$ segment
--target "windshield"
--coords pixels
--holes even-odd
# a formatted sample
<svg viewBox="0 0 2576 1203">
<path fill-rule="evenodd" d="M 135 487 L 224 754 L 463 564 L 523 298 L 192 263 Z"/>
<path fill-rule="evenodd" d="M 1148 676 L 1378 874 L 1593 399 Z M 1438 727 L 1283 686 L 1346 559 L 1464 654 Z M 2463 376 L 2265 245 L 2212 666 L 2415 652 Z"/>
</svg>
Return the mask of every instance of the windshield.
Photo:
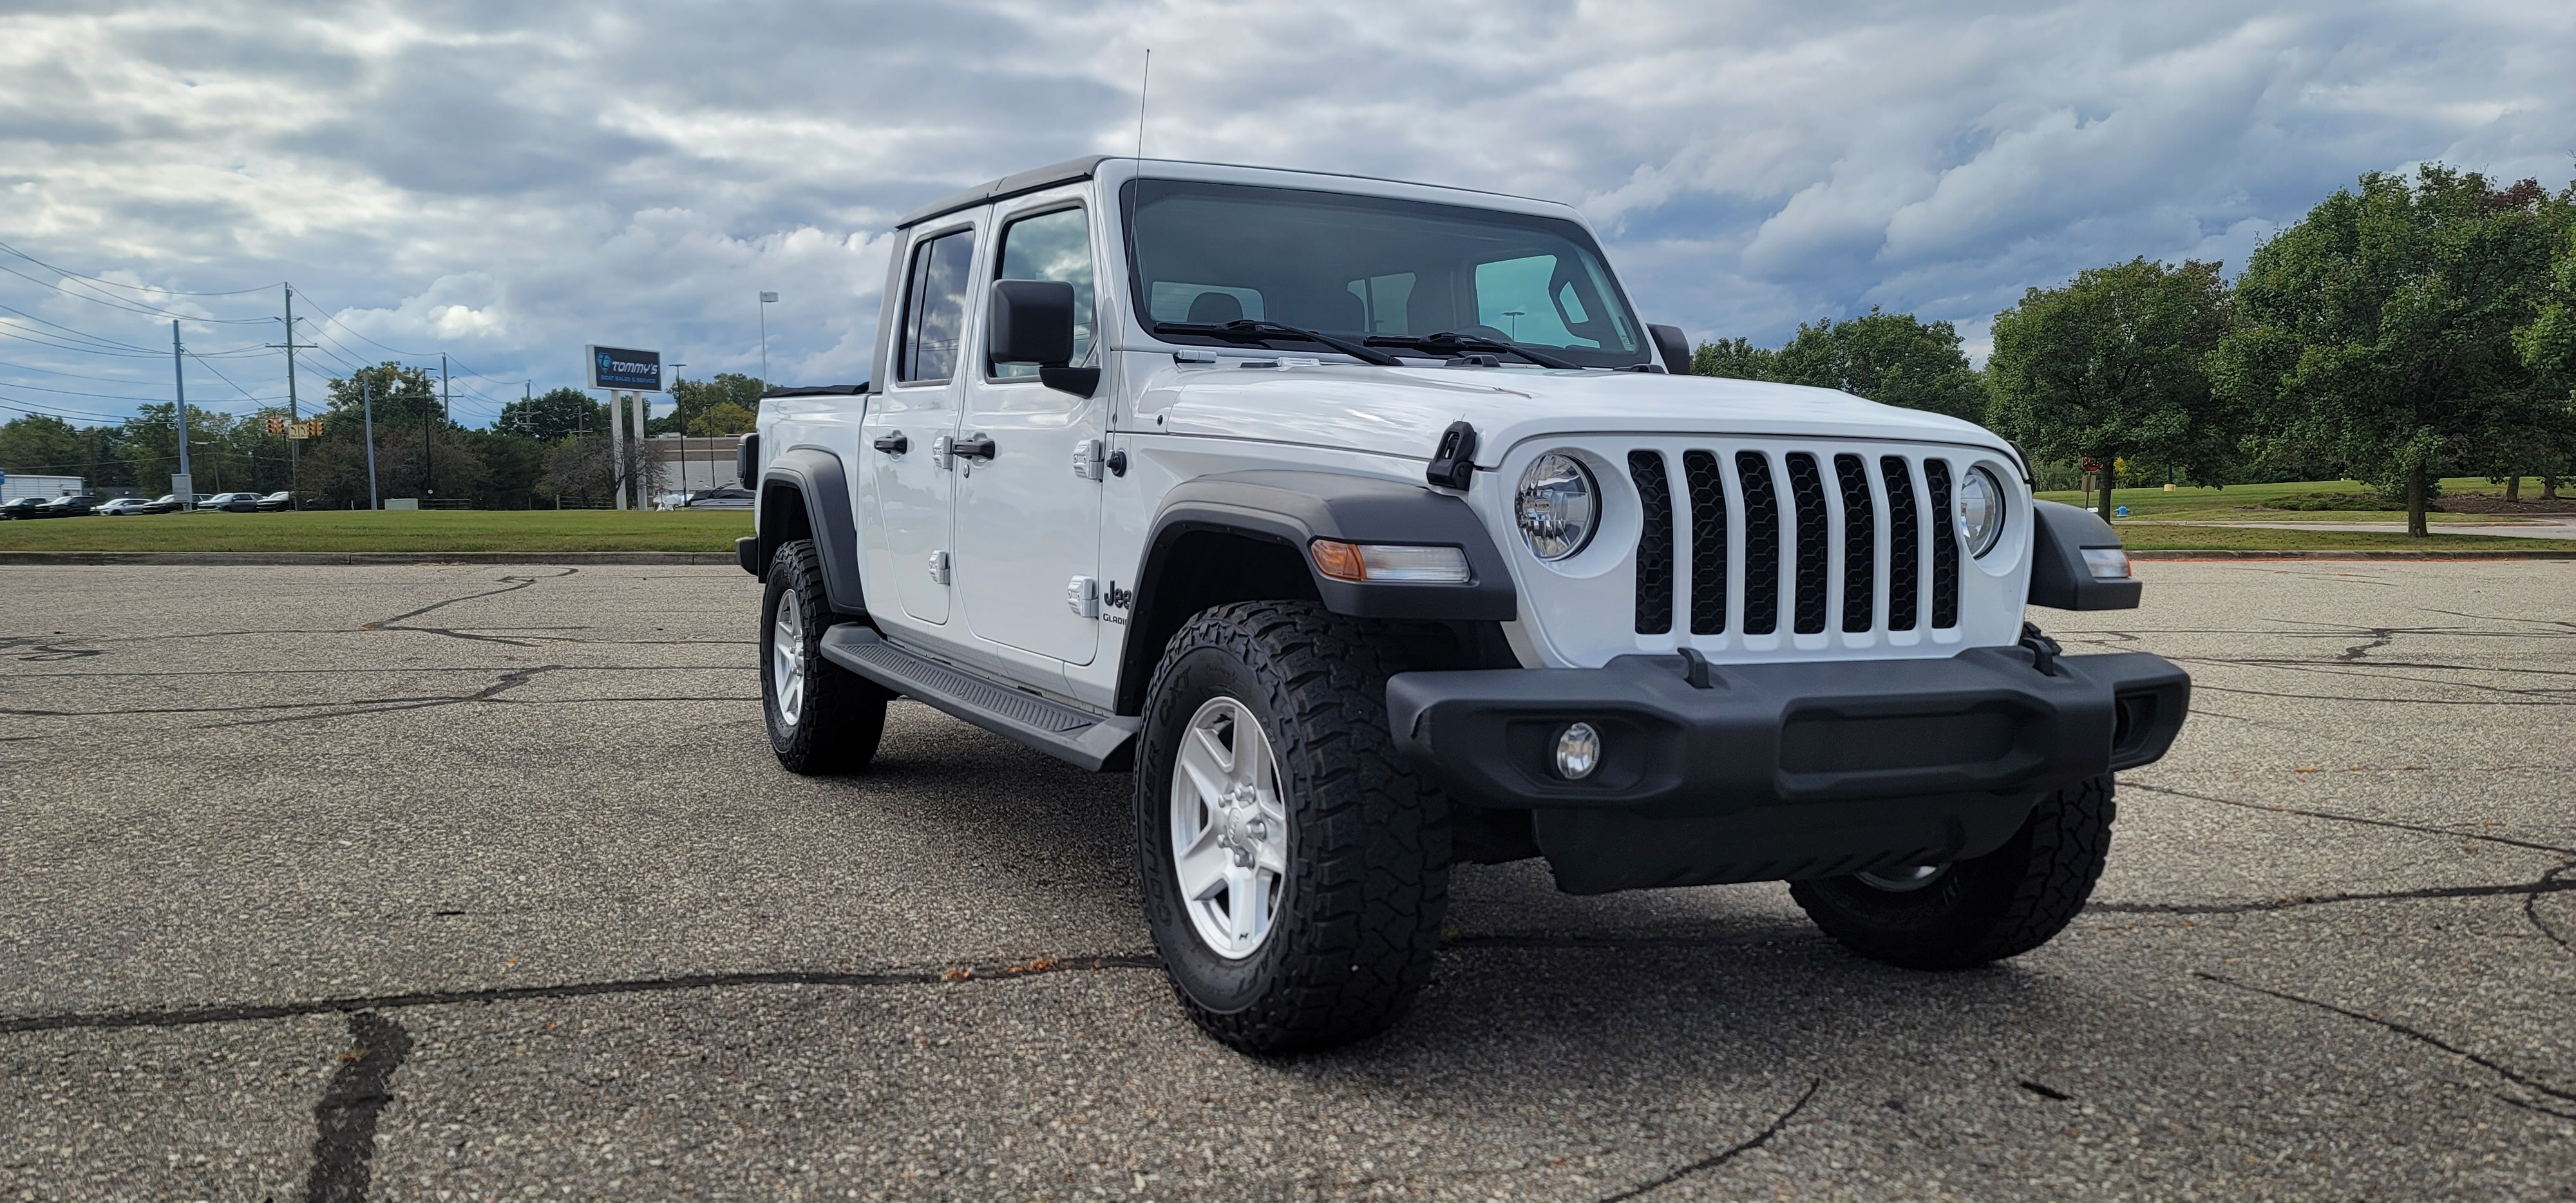
<svg viewBox="0 0 2576 1203">
<path fill-rule="evenodd" d="M 1385 198 L 1253 186 L 1146 179 L 1127 184 L 1125 208 L 1134 303 L 1150 329 L 1162 323 L 1206 326 L 1241 320 L 1278 322 L 1350 340 L 1373 339 L 1403 355 L 1402 341 L 1446 333 L 1523 344 L 1585 367 L 1622 367 L 1647 362 L 1641 331 L 1590 237 L 1576 224 L 1559 219 Z M 1156 329 L 1166 342 L 1241 346 L 1238 338 Z M 1293 344 L 1302 340 L 1281 335 L 1268 341 Z"/>
</svg>

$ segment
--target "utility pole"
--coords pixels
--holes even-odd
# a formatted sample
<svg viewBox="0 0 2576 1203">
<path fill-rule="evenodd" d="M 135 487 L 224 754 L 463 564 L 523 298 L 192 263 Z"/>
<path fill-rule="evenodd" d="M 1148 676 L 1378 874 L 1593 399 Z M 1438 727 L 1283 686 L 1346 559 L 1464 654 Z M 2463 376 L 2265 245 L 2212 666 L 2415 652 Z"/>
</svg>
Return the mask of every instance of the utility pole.
<svg viewBox="0 0 2576 1203">
<path fill-rule="evenodd" d="M 190 467 L 185 409 L 183 353 L 179 320 L 173 319 L 172 327 L 176 431 L 178 438 L 179 475 L 174 478 L 173 488 L 183 510 L 193 510 L 194 502 L 193 476 Z"/>
<path fill-rule="evenodd" d="M 381 509 L 381 502 L 378 491 L 376 457 L 373 439 L 371 381 L 366 374 L 366 370 L 362 367 L 359 371 L 362 388 L 362 400 L 370 492 L 370 510 Z"/>
<path fill-rule="evenodd" d="M 270 344 L 270 348 L 281 348 L 285 351 L 289 394 L 290 424 L 300 423 L 300 408 L 298 403 L 295 352 L 299 349 L 313 349 L 315 344 L 298 344 L 295 333 L 295 318 L 292 312 L 292 284 L 282 284 L 286 335 L 283 344 Z M 300 468 L 299 441 L 291 431 L 286 441 L 290 468 L 290 505 L 300 510 Z"/>
</svg>

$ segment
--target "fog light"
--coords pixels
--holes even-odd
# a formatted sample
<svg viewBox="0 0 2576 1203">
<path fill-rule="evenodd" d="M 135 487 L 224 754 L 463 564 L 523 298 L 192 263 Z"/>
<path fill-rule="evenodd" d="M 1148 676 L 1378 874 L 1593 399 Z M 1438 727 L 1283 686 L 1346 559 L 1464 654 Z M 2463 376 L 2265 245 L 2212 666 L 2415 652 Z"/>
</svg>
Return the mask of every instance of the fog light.
<svg viewBox="0 0 2576 1203">
<path fill-rule="evenodd" d="M 2132 574 L 2129 560 L 2122 548 L 2084 548 L 2082 554 L 2090 574 L 2094 579 L 2107 580 L 2117 580 L 2128 579 Z"/>
<path fill-rule="evenodd" d="M 1560 776 L 1569 780 L 1580 780 L 1590 775 L 1600 762 L 1601 742 L 1598 732 L 1587 723 L 1577 722 L 1564 729 L 1557 738 L 1554 753 L 1554 767 Z"/>
</svg>

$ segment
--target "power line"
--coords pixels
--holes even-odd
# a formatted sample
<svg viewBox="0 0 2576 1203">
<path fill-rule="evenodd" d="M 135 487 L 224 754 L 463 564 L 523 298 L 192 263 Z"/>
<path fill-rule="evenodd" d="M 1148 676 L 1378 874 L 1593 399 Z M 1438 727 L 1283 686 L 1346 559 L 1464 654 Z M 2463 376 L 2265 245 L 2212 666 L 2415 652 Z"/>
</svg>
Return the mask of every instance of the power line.
<svg viewBox="0 0 2576 1203">
<path fill-rule="evenodd" d="M 229 296 L 263 292 L 276 285 L 266 285 L 250 289 L 223 291 L 202 291 L 196 292 L 127 284 L 68 270 L 36 258 L 0 241 L 0 251 L 65 275 L 115 287 L 181 296 Z"/>
<path fill-rule="evenodd" d="M 63 371 L 56 369 L 0 361 L 0 368 L 37 372 L 48 375 L 115 383 L 146 383 L 127 378 L 105 377 Z"/>
<path fill-rule="evenodd" d="M 0 272 L 4 272 L 46 287 L 64 296 L 89 301 L 132 313 L 204 323 L 227 324 L 257 324 L 268 319 L 226 319 L 197 316 L 128 303 L 121 298 L 95 296 L 62 287 L 67 281 L 46 281 L 0 264 Z"/>
</svg>

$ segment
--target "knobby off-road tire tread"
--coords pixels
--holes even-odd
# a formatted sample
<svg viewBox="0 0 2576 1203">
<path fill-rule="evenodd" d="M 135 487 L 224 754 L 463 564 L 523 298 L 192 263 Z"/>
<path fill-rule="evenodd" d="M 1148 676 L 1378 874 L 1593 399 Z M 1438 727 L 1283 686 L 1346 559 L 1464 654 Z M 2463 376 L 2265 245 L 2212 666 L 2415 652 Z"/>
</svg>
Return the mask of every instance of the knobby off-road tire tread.
<svg viewBox="0 0 2576 1203">
<path fill-rule="evenodd" d="M 1271 733 L 1298 843 L 1292 843 L 1287 907 L 1260 956 L 1273 957 L 1273 980 L 1279 983 L 1239 1011 L 1211 1011 L 1174 982 L 1176 995 L 1199 1027 L 1244 1052 L 1274 1054 L 1335 1046 L 1378 1033 L 1399 1020 L 1431 977 L 1447 902 L 1451 836 L 1446 799 L 1406 764 L 1393 745 L 1384 710 L 1385 679 L 1439 655 L 1404 626 L 1335 615 L 1310 602 L 1250 602 L 1217 607 L 1198 615 L 1172 638 L 1149 693 L 1147 731 L 1166 730 L 1179 720 L 1165 675 L 1195 648 L 1214 648 L 1239 659 L 1268 693 L 1262 704 L 1281 729 Z M 1168 841 L 1168 772 L 1138 772 L 1139 838 Z M 1294 813 L 1301 797 L 1314 811 L 1314 821 L 1299 825 Z M 1159 875 L 1160 863 L 1148 858 L 1139 868 Z M 1179 938 L 1191 939 L 1183 916 Z"/>
<path fill-rule="evenodd" d="M 2116 811 L 2114 779 L 2106 773 L 2040 799 L 2022 828 L 1997 851 L 1953 867 L 1963 878 L 1960 890 L 1926 889 L 1922 896 L 1877 894 L 1852 878 L 1792 883 L 1792 895 L 1821 928 L 1857 953 L 1909 968 L 1939 970 L 1967 968 L 2029 952 L 2056 936 L 2082 911 L 2106 863 Z M 1933 902 L 1938 897 L 1953 901 L 1945 913 L 1923 913 L 1920 923 L 1905 926 L 1874 922 L 1868 911 L 1855 911 L 1853 901 L 1890 910 Z"/>
<path fill-rule="evenodd" d="M 811 540 L 796 540 L 780 545 L 773 558 L 761 612 L 760 659 L 764 720 L 775 753 L 783 767 L 802 776 L 855 773 L 868 765 L 881 741 L 888 697 L 881 687 L 838 666 L 820 654 L 819 643 L 833 616 L 816 546 Z M 775 635 L 775 597 L 782 591 L 796 594 L 804 621 L 805 690 L 802 716 L 793 731 L 782 735 L 776 717 L 776 687 L 769 658 Z"/>
</svg>

